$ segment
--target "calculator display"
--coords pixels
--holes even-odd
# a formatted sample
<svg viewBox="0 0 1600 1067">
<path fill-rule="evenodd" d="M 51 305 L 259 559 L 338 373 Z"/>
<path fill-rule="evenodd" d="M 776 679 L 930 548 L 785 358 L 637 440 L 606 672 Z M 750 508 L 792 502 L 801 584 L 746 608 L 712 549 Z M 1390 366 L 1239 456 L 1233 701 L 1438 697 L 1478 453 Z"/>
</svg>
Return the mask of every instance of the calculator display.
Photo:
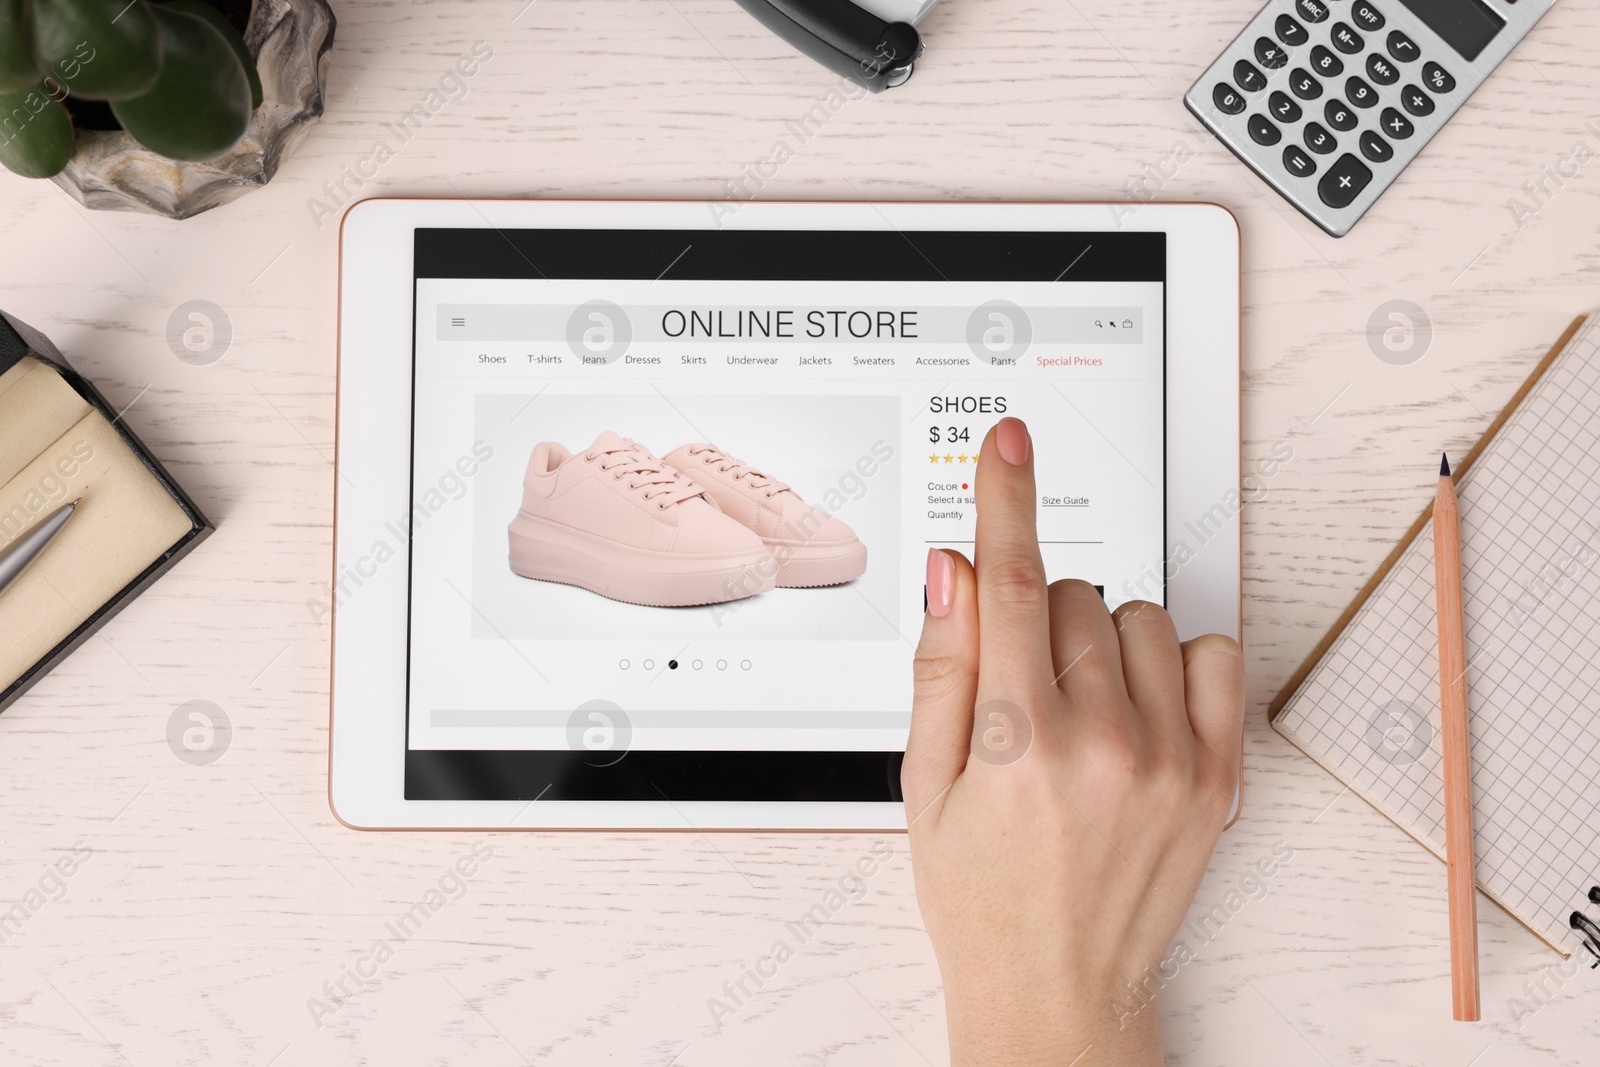
<svg viewBox="0 0 1600 1067">
<path fill-rule="evenodd" d="M 1399 0 L 1404 5 L 1453 49 L 1469 61 L 1474 60 L 1505 25 L 1505 21 L 1481 0 Z"/>
</svg>

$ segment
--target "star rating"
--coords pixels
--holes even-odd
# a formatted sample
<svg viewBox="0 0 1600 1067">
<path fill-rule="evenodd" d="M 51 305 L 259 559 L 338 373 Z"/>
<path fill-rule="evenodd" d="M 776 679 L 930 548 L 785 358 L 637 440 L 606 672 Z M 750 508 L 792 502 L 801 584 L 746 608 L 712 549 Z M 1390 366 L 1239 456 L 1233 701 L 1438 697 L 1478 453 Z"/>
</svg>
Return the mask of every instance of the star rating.
<svg viewBox="0 0 1600 1067">
<path fill-rule="evenodd" d="M 929 458 L 930 464 L 936 464 L 940 463 L 949 464 L 963 464 L 976 461 L 977 456 L 970 456 L 966 454 L 962 454 L 958 456 L 949 454 L 941 456 L 937 454 L 930 454 Z"/>
</svg>

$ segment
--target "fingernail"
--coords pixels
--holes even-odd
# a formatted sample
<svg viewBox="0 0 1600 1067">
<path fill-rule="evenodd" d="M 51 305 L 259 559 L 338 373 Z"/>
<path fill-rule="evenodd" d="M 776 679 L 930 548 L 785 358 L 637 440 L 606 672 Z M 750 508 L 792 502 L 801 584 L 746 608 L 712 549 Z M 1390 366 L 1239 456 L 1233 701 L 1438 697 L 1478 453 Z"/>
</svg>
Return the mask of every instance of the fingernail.
<svg viewBox="0 0 1600 1067">
<path fill-rule="evenodd" d="M 934 617 L 943 617 L 949 614 L 953 604 L 954 586 L 954 565 L 952 559 L 945 551 L 930 548 L 926 568 L 926 581 L 928 605 L 928 613 Z"/>
<path fill-rule="evenodd" d="M 1030 438 L 1024 423 L 1019 419 L 1008 417 L 998 423 L 996 438 L 997 448 L 1002 458 L 1011 465 L 1020 466 L 1028 462 L 1031 446 Z"/>
</svg>

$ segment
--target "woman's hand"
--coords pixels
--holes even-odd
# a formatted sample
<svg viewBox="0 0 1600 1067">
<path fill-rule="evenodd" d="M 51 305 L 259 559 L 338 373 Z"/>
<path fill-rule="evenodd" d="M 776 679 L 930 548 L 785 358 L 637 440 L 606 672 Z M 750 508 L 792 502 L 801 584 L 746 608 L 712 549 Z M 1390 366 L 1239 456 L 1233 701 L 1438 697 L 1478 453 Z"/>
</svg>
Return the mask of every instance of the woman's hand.
<svg viewBox="0 0 1600 1067">
<path fill-rule="evenodd" d="M 1024 423 L 1007 417 L 985 439 L 977 468 L 976 570 L 961 554 L 935 549 L 928 559 L 928 611 L 916 656 L 913 723 L 902 775 L 918 901 L 944 976 L 952 1064 L 1059 1067 L 1162 1062 L 1154 1011 L 1130 1012 L 1128 984 L 1157 969 L 1192 901 L 1230 809 L 1241 763 L 1243 667 L 1239 645 L 1230 638 L 1211 634 L 1180 644 L 1167 612 L 1148 602 L 1129 602 L 1110 613 L 1093 587 L 1076 579 L 1046 584 L 1036 533 L 1032 444 Z"/>
</svg>

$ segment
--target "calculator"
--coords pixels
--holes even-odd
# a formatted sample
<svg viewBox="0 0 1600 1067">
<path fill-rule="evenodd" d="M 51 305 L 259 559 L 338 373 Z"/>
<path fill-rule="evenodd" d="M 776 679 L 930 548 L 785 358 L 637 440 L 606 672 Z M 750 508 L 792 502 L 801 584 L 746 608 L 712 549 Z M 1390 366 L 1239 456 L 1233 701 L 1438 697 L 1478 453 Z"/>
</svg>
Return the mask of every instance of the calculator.
<svg viewBox="0 0 1600 1067">
<path fill-rule="evenodd" d="M 1227 147 L 1305 215 L 1333 237 L 1344 236 L 1413 158 L 1548 10 L 1556 0 L 1270 0 L 1187 93 L 1184 103 Z"/>
</svg>

